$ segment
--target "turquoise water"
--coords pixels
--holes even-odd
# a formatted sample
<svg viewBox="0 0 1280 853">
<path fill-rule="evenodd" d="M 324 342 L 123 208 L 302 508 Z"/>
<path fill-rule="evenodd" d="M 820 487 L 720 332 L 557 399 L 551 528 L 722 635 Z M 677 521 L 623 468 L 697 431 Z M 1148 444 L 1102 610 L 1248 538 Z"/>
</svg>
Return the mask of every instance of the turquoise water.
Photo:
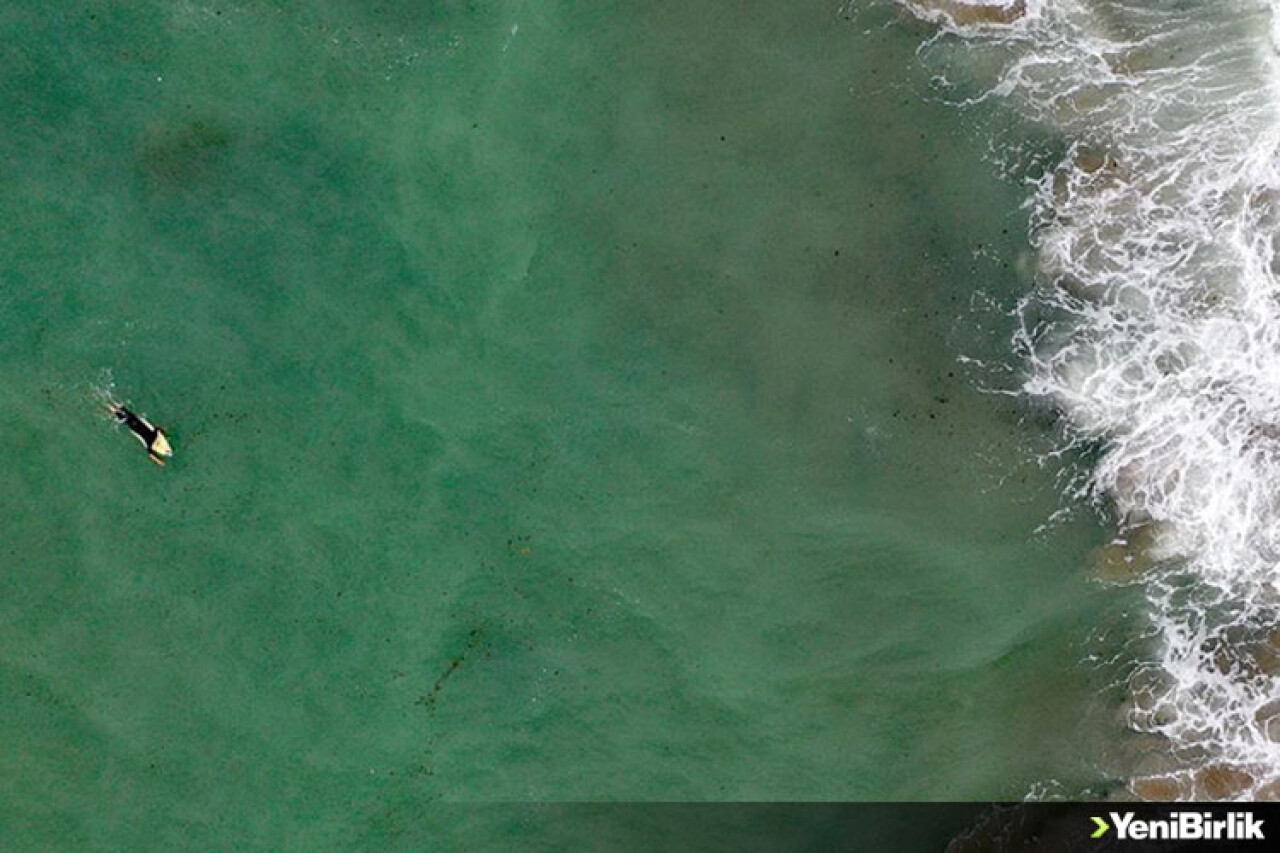
<svg viewBox="0 0 1280 853">
<path fill-rule="evenodd" d="M 1027 237 L 1020 185 L 999 181 L 983 158 L 992 116 L 935 103 L 915 51 L 923 32 L 880 5 L 842 17 L 830 4 L 408 4 L 276 6 L 132 3 L 9 6 L 0 144 L 8 161 L 1 246 L 6 492 L 0 709 L 9 724 L 0 759 L 11 782 L 0 825 L 24 849 L 370 849 L 483 831 L 424 821 L 435 801 L 975 799 L 1020 797 L 1039 784 L 1078 790 L 1107 778 L 1108 673 L 1086 663 L 1098 625 L 1116 624 L 1125 602 L 1090 579 L 1090 553 L 1107 535 L 1088 511 L 1042 527 L 1063 504 L 1044 424 L 1007 396 L 979 392 L 1000 370 L 974 370 L 958 357 L 1005 360 Z M 94 396 L 108 390 L 171 431 L 177 456 L 161 470 L 101 415 Z"/>
</svg>

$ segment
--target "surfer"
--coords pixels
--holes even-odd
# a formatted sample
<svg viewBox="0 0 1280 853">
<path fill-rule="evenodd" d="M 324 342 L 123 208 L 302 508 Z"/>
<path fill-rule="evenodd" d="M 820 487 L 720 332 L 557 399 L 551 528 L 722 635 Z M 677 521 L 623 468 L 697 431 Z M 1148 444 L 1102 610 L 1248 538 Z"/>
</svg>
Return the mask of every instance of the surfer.
<svg viewBox="0 0 1280 853">
<path fill-rule="evenodd" d="M 115 419 L 126 426 L 143 444 L 150 459 L 157 464 L 164 465 L 167 458 L 172 456 L 172 448 L 164 432 L 122 405 L 112 402 L 108 408 Z"/>
</svg>

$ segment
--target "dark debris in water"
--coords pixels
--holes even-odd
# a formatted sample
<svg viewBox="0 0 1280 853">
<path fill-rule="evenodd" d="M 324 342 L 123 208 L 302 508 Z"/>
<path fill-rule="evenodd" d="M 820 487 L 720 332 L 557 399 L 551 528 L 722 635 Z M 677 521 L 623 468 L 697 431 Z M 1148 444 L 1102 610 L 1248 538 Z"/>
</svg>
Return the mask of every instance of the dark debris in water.
<svg viewBox="0 0 1280 853">
<path fill-rule="evenodd" d="M 439 696 L 448 680 L 458 671 L 464 662 L 483 642 L 485 634 L 485 625 L 480 625 L 470 631 L 467 637 L 467 642 L 459 653 L 450 662 L 443 672 L 436 680 L 430 690 L 415 700 L 415 704 L 423 706 L 430 712 L 434 712 Z"/>
</svg>

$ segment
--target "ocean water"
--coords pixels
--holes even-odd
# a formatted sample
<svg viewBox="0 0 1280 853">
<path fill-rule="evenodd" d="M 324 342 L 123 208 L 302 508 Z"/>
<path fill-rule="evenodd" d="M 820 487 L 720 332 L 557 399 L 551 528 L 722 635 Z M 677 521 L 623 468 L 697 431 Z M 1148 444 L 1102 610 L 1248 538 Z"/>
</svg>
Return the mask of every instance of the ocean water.
<svg viewBox="0 0 1280 853">
<path fill-rule="evenodd" d="M 996 61 L 965 33 L 945 37 L 893 4 L 564 4 L 518 1 L 483 4 L 74 3 L 6 5 L 0 142 L 7 168 L 0 249 L 5 501 L 0 636 L 0 762 L 8 782 L 0 829 L 15 849 L 422 849 L 423 845 L 536 844 L 546 824 L 457 809 L 487 803 L 1021 798 L 1029 794 L 1103 795 L 1122 786 L 1152 741 L 1126 724 L 1134 660 L 1153 647 L 1144 586 L 1099 582 L 1114 524 L 1079 487 L 1101 455 L 1019 387 L 1044 380 L 1015 347 L 1047 238 L 1028 220 L 1029 176 L 1069 148 L 1069 135 L 994 97 L 957 110 L 957 91 L 1002 68 L 1007 35 L 992 35 Z M 176 457 L 159 469 L 100 410 L 104 395 L 125 401 L 171 432 Z M 591 823 L 554 829 L 565 849 L 595 844 Z M 1020 151 L 1023 172 L 995 168 L 1004 151 Z"/>
<path fill-rule="evenodd" d="M 1125 727 L 1150 738 L 1151 748 L 1136 762 L 1129 789 L 1140 796 L 1165 799 L 1276 798 L 1280 793 L 1280 752 L 1277 611 L 1277 371 L 1277 167 L 1277 9 L 1269 3 L 1028 3 L 1025 13 L 1006 27 L 948 21 L 947 9 L 919 10 L 946 31 L 922 49 L 956 106 L 997 101 L 1061 139 L 1066 153 L 1030 187 L 1036 285 L 1025 298 L 1017 347 L 1028 363 L 1024 391 L 1063 413 L 1065 446 L 1092 446 L 1098 455 L 1080 492 L 1107 507 L 1120 527 L 1115 548 L 1128 553 L 1146 601 L 1138 612 L 1147 638 L 1128 675 Z"/>
</svg>

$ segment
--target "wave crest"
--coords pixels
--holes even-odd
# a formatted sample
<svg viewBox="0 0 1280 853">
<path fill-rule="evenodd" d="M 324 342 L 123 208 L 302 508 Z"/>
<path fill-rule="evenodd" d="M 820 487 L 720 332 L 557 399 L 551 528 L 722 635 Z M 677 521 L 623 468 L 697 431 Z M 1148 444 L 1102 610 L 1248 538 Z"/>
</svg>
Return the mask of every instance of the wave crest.
<svg viewBox="0 0 1280 853">
<path fill-rule="evenodd" d="M 1090 475 L 1089 492 L 1113 508 L 1123 530 L 1139 530 L 1157 559 L 1141 561 L 1156 651 L 1132 675 L 1127 720 L 1132 728 L 1167 738 L 1174 761 L 1133 781 L 1137 795 L 1224 799 L 1280 794 L 1280 630 L 1280 501 L 1280 78 L 1276 53 L 1280 15 L 1261 2 L 1206 3 L 1201 6 L 1069 1 L 1034 7 L 1011 27 L 955 26 L 927 46 L 958 36 L 967 51 L 1001 55 L 1001 68 L 982 98 L 999 97 L 1068 141 L 1064 159 L 1032 184 L 1033 243 L 1038 259 L 1036 286 L 1023 301 L 1015 344 L 1027 363 L 1025 394 L 1049 402 L 1063 413 L 1068 441 L 1098 443 L 1106 448 Z"/>
</svg>

